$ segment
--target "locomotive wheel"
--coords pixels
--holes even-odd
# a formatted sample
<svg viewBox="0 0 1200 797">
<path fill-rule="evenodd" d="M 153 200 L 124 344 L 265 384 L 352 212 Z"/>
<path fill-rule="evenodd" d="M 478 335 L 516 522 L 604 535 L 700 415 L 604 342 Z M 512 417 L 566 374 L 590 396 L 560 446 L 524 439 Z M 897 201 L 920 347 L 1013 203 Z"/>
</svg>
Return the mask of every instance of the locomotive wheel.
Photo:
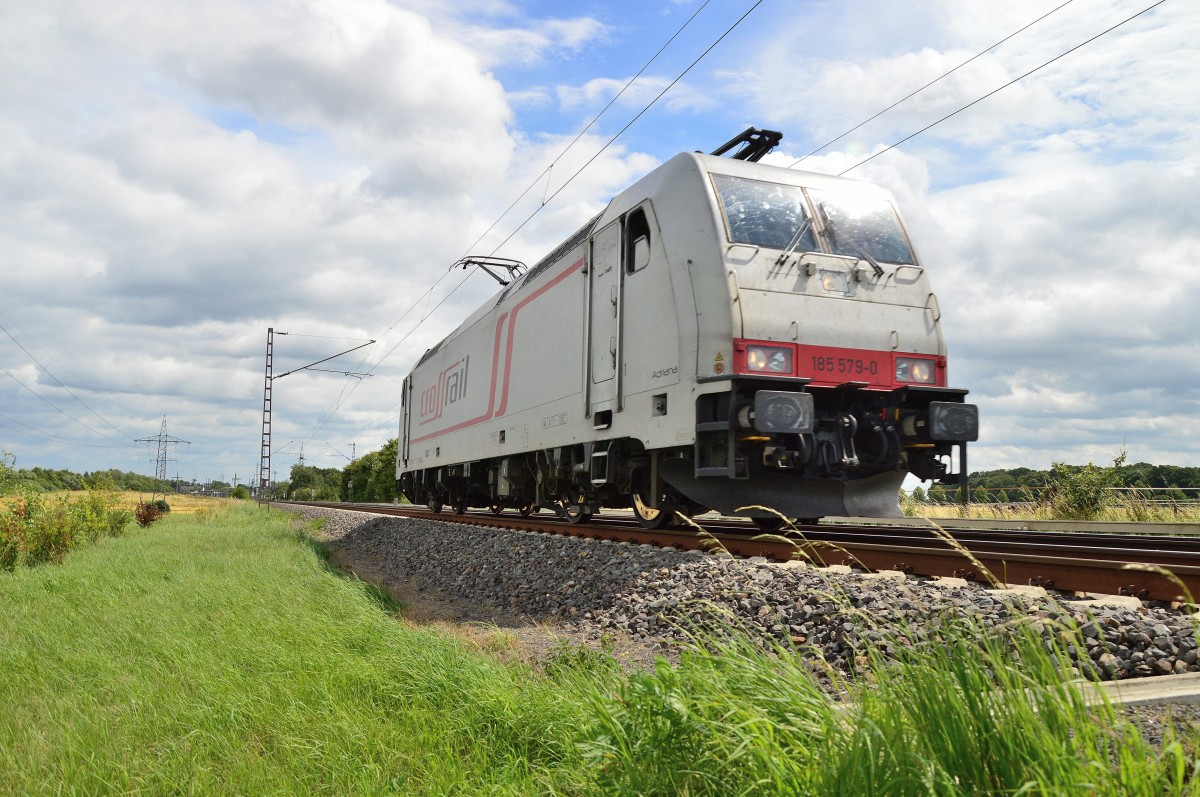
<svg viewBox="0 0 1200 797">
<path fill-rule="evenodd" d="M 519 514 L 523 517 L 528 517 L 532 515 L 536 510 L 533 504 L 525 504 L 518 507 Z"/>
<path fill-rule="evenodd" d="M 575 503 L 568 502 L 564 504 L 566 518 L 570 524 L 586 523 L 592 519 L 592 512 L 586 503 L 586 496 L 580 494 L 575 497 Z"/>
<path fill-rule="evenodd" d="M 427 505 L 430 510 L 435 513 L 440 513 L 443 507 L 443 503 L 439 500 L 433 499 Z"/>
<path fill-rule="evenodd" d="M 503 515 L 504 508 L 502 504 L 498 503 L 494 503 L 489 506 L 489 510 L 493 515 L 498 516 Z"/>
<path fill-rule="evenodd" d="M 755 526 L 761 531 L 767 533 L 777 532 L 784 527 L 787 521 L 783 518 L 774 515 L 767 517 L 753 517 L 752 520 Z"/>
<path fill-rule="evenodd" d="M 633 493 L 632 498 L 632 504 L 635 516 L 640 524 L 646 529 L 660 529 L 665 528 L 673 522 L 676 508 L 675 503 L 665 498 L 660 501 L 660 508 L 655 508 L 647 505 L 639 493 Z"/>
<path fill-rule="evenodd" d="M 452 503 L 452 510 L 454 514 L 461 515 L 465 513 L 467 509 L 467 502 L 465 498 L 457 498 Z"/>
</svg>

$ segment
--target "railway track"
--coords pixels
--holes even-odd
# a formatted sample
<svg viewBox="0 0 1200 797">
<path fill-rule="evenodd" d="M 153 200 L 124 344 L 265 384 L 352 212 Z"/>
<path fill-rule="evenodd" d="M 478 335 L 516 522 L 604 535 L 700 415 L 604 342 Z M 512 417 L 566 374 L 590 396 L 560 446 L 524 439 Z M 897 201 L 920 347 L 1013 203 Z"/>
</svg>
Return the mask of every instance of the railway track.
<svg viewBox="0 0 1200 797">
<path fill-rule="evenodd" d="M 423 507 L 316 502 L 294 502 L 308 505 L 581 537 L 688 550 L 724 550 L 738 557 L 761 556 L 775 561 L 804 560 L 817 565 L 845 565 L 866 571 L 899 571 L 913 575 L 962 578 L 971 581 L 1038 586 L 1059 591 L 1130 596 L 1145 600 L 1194 603 L 1200 594 L 1200 537 L 1109 533 L 1063 532 L 844 524 L 801 526 L 798 530 L 762 535 L 750 523 L 727 519 L 701 520 L 697 526 L 655 531 L 642 528 L 631 516 L 608 512 L 589 523 L 572 524 L 547 512 L 524 516 L 510 511 L 497 516 L 480 510 L 462 514 L 434 513 Z"/>
</svg>

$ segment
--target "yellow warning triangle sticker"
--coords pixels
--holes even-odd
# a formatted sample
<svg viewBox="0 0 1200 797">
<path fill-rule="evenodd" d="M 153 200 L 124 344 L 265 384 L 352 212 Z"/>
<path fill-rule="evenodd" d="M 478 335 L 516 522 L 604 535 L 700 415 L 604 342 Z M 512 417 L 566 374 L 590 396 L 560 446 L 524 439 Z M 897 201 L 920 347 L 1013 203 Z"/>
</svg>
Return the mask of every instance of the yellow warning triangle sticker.
<svg viewBox="0 0 1200 797">
<path fill-rule="evenodd" d="M 723 362 L 724 359 L 722 353 L 718 352 L 715 356 L 714 361 L 717 362 Z"/>
</svg>

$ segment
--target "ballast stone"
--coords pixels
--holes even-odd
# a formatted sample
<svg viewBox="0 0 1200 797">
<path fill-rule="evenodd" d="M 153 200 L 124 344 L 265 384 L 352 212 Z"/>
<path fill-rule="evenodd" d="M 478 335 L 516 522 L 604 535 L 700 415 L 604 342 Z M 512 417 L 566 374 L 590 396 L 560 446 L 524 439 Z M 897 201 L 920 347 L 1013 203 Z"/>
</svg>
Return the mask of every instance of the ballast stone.
<svg viewBox="0 0 1200 797">
<path fill-rule="evenodd" d="M 952 618 L 969 619 L 990 628 L 1022 619 L 1039 624 L 1041 635 L 1049 641 L 1056 629 L 1080 627 L 1085 649 L 1071 648 L 1077 669 L 1111 679 L 1198 672 L 1194 618 L 1174 609 L 1080 604 L 1022 590 L 999 594 L 961 580 L 881 579 L 833 568 L 801 568 L 656 548 L 402 518 L 384 518 L 333 509 L 303 507 L 301 515 L 328 519 L 323 532 L 333 545 L 363 550 L 422 587 L 446 590 L 454 595 L 536 620 L 559 619 L 595 638 L 615 632 L 666 646 L 684 645 L 693 630 L 720 631 L 734 621 L 766 643 L 787 640 L 820 654 L 832 665 L 848 673 L 868 646 L 886 651 L 889 644 L 909 645 L 929 636 L 931 627 Z M 879 629 L 906 629 L 899 636 L 881 634 Z M 711 610 L 714 605 L 724 614 L 718 620 Z"/>
</svg>

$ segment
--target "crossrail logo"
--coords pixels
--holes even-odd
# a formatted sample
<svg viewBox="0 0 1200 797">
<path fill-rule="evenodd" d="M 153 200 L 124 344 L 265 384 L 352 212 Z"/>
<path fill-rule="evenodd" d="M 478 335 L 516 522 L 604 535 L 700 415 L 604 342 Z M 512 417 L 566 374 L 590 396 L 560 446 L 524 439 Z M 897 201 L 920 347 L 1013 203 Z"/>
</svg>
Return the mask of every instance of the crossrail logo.
<svg viewBox="0 0 1200 797">
<path fill-rule="evenodd" d="M 469 354 L 440 372 L 437 382 L 422 392 L 420 398 L 419 414 L 421 418 L 420 424 L 429 423 L 441 417 L 445 408 L 465 397 L 468 383 Z"/>
<path fill-rule="evenodd" d="M 509 397 L 510 376 L 514 357 L 514 337 L 517 326 L 517 317 L 521 310 L 564 281 L 584 265 L 585 260 L 581 258 L 516 304 L 511 311 L 503 312 L 496 321 L 492 347 L 490 383 L 486 383 L 488 405 L 481 414 L 413 437 L 410 443 L 414 444 L 460 430 L 506 414 Z M 418 425 L 425 425 L 442 418 L 445 408 L 466 396 L 467 384 L 467 356 L 439 373 L 436 384 L 422 392 L 418 408 L 420 420 Z"/>
</svg>

